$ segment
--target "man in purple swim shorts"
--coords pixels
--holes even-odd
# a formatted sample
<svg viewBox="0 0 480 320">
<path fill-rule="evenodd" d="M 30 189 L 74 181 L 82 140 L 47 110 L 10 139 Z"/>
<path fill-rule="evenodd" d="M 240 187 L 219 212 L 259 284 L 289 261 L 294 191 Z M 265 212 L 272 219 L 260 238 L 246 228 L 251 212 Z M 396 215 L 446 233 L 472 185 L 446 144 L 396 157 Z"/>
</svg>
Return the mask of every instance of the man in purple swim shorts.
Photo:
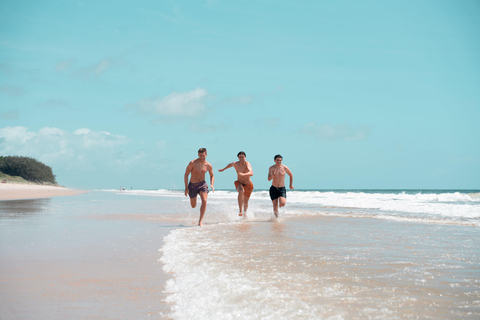
<svg viewBox="0 0 480 320">
<path fill-rule="evenodd" d="M 210 185 L 214 193 L 214 177 L 212 165 L 206 161 L 207 151 L 204 147 L 198 150 L 198 158 L 190 162 L 187 167 L 184 175 L 185 189 L 185 196 L 189 195 L 192 208 L 195 208 L 197 203 L 197 195 L 200 196 L 202 203 L 200 209 L 200 217 L 198 225 L 202 226 L 207 204 L 208 186 L 205 180 L 205 173 L 208 171 L 210 175 Z M 188 181 L 188 177 L 191 173 L 190 182 Z"/>
<path fill-rule="evenodd" d="M 190 198 L 196 198 L 197 196 L 200 192 L 204 192 L 208 193 L 208 186 L 204 179 L 203 181 L 196 183 L 192 183 L 191 181 L 188 185 L 189 195 Z"/>
</svg>

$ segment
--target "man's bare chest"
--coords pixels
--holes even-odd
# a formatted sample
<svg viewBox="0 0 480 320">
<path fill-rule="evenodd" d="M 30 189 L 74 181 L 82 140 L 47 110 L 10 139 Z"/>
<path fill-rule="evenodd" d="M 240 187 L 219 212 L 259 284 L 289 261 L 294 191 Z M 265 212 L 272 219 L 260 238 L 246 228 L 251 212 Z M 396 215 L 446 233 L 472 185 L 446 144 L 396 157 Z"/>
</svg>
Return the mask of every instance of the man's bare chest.
<svg viewBox="0 0 480 320">
<path fill-rule="evenodd" d="M 235 163 L 235 168 L 237 172 L 241 173 L 245 173 L 248 172 L 248 167 L 246 163 L 244 164 L 237 163 L 236 165 Z"/>
<path fill-rule="evenodd" d="M 276 172 L 276 175 L 281 176 L 285 176 L 286 172 L 284 168 L 282 167 L 280 168 L 278 168 Z"/>
<path fill-rule="evenodd" d="M 194 164 L 193 167 L 193 171 L 197 173 L 205 173 L 208 171 L 208 167 L 207 164 Z"/>
</svg>

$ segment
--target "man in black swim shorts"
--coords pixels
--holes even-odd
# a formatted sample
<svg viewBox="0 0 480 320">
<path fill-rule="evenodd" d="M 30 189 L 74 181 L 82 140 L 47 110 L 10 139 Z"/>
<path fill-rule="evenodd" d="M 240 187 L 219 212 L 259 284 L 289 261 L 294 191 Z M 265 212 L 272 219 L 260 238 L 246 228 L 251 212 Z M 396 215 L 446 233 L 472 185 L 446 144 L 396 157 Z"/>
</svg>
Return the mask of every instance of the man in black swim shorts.
<svg viewBox="0 0 480 320">
<path fill-rule="evenodd" d="M 283 158 L 281 155 L 276 155 L 274 158 L 275 164 L 269 168 L 268 181 L 272 180 L 272 185 L 269 191 L 273 206 L 274 214 L 277 219 L 279 215 L 279 206 L 281 207 L 285 206 L 286 202 L 285 174 L 288 174 L 290 178 L 290 183 L 289 187 L 292 191 L 294 189 L 293 184 L 293 175 L 287 166 L 282 164 Z"/>
<path fill-rule="evenodd" d="M 284 187 L 277 188 L 272 185 L 269 191 L 270 197 L 272 201 L 277 199 L 281 197 L 286 198 L 286 188 Z"/>
</svg>

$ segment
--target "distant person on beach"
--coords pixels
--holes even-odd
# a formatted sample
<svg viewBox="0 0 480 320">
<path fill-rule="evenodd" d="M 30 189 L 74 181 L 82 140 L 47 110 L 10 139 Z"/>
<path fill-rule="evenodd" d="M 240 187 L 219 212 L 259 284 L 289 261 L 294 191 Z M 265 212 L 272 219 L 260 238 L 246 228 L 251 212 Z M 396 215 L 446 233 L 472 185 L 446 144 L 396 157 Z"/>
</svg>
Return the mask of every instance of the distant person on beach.
<svg viewBox="0 0 480 320">
<path fill-rule="evenodd" d="M 254 187 L 250 177 L 254 175 L 250 163 L 246 160 L 246 156 L 245 152 L 241 151 L 237 154 L 239 161 L 236 161 L 229 164 L 224 168 L 217 171 L 222 172 L 230 167 L 234 167 L 237 173 L 237 179 L 234 183 L 235 187 L 238 192 L 239 216 L 245 215 L 246 218 L 248 206 L 248 202 Z"/>
<path fill-rule="evenodd" d="M 200 217 L 198 225 L 202 226 L 207 204 L 208 190 L 208 186 L 205 180 L 205 173 L 208 171 L 210 175 L 210 185 L 214 193 L 214 177 L 212 165 L 206 161 L 207 151 L 204 147 L 198 150 L 198 158 L 190 162 L 187 167 L 184 175 L 185 189 L 185 196 L 189 195 L 192 208 L 195 208 L 197 203 L 197 195 L 200 195 L 202 203 L 200 209 Z M 190 182 L 188 181 L 188 177 L 191 173 Z"/>
<path fill-rule="evenodd" d="M 293 190 L 293 175 L 287 166 L 282 164 L 283 158 L 281 155 L 275 155 L 274 160 L 276 164 L 269 168 L 268 177 L 268 181 L 272 180 L 272 185 L 269 191 L 271 200 L 272 200 L 274 213 L 277 219 L 279 215 L 279 206 L 281 207 L 285 206 L 286 202 L 285 174 L 288 174 L 290 178 L 290 183 L 289 188 Z"/>
</svg>

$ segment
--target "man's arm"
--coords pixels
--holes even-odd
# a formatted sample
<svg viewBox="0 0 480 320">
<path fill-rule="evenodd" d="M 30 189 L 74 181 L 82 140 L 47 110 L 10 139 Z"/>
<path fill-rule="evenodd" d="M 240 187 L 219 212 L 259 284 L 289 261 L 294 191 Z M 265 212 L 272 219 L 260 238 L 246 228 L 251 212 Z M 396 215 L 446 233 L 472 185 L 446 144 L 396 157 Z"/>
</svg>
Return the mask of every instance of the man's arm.
<svg viewBox="0 0 480 320">
<path fill-rule="evenodd" d="M 275 174 L 274 167 L 275 166 L 271 166 L 269 169 L 268 177 L 268 181 L 272 180 Z"/>
<path fill-rule="evenodd" d="M 217 171 L 222 172 L 227 169 L 234 166 L 234 162 L 233 162 L 229 164 L 225 167 L 226 168 L 220 169 Z"/>
<path fill-rule="evenodd" d="M 293 184 L 293 175 L 291 171 L 290 171 L 288 167 L 284 166 L 286 172 L 289 176 L 290 178 L 290 183 L 289 187 L 290 189 L 294 189 Z"/>
<path fill-rule="evenodd" d="M 213 168 L 209 163 L 209 169 L 208 171 L 210 175 L 210 185 L 211 183 L 212 192 L 214 192 L 214 179 L 215 181 L 214 177 Z"/>
<path fill-rule="evenodd" d="M 185 191 L 185 196 L 189 195 L 188 194 L 188 177 L 191 172 L 192 172 L 193 166 L 193 162 L 190 162 L 187 167 L 185 173 L 184 177 Z"/>
</svg>

